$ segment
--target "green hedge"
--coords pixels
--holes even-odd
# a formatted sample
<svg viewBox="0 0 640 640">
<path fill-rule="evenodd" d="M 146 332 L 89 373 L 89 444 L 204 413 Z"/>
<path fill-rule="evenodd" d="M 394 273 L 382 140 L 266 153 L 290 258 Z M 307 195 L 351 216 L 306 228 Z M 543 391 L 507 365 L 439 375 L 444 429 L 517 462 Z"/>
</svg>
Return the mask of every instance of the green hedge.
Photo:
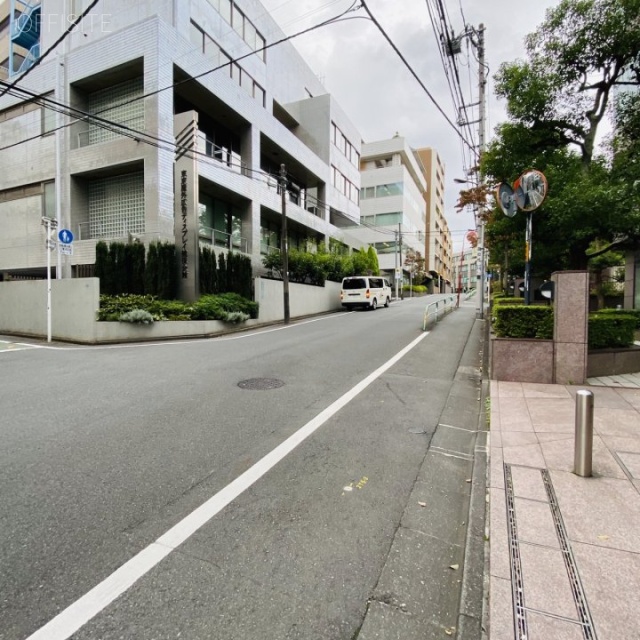
<svg viewBox="0 0 640 640">
<path fill-rule="evenodd" d="M 618 309 L 609 308 L 605 309 L 602 309 L 597 312 L 599 314 L 610 315 L 614 315 L 618 316 L 620 315 L 633 316 L 635 319 L 635 329 L 640 330 L 640 309 Z"/>
<path fill-rule="evenodd" d="M 526 306 L 507 304 L 502 304 L 494 307 L 493 312 L 493 327 L 497 337 L 526 338 L 553 339 L 553 307 L 533 305 Z"/>
<path fill-rule="evenodd" d="M 234 293 L 223 294 L 202 296 L 196 303 L 188 303 L 177 300 L 163 300 L 151 295 L 133 295 L 127 294 L 111 296 L 107 295 L 100 295 L 100 308 L 98 312 L 98 320 L 105 321 L 119 321 L 132 311 L 141 310 L 150 313 L 155 321 L 172 320 L 176 321 L 193 320 L 217 320 L 237 322 L 239 318 L 258 318 L 259 304 Z"/>
<path fill-rule="evenodd" d="M 495 307 L 501 305 L 524 305 L 525 299 L 517 297 L 500 295 L 501 296 L 494 295 L 492 299 L 493 305 Z"/>
<path fill-rule="evenodd" d="M 411 286 L 407 284 L 403 284 L 402 288 L 403 292 L 409 292 L 409 294 L 412 290 L 414 294 L 427 294 L 427 287 L 424 285 L 413 285 Z"/>
<path fill-rule="evenodd" d="M 636 327 L 637 320 L 635 315 L 615 313 L 617 314 L 597 312 L 589 315 L 589 348 L 594 349 L 622 347 L 626 347 L 634 343 L 634 331 Z"/>
</svg>

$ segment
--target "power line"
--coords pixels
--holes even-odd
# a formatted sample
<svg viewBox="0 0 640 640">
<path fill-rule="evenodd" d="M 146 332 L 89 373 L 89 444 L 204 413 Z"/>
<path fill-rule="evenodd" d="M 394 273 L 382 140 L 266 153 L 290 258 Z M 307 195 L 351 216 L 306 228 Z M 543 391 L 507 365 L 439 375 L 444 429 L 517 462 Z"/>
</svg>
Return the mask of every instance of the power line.
<svg viewBox="0 0 640 640">
<path fill-rule="evenodd" d="M 462 138 L 465 144 L 472 148 L 470 144 L 464 137 L 456 126 L 447 115 L 442 108 L 411 66 L 387 33 L 372 13 L 364 0 L 359 0 L 372 21 L 396 53 L 438 110 L 448 123 L 454 130 L 458 136 Z"/>
<path fill-rule="evenodd" d="M 8 91 L 16 86 L 19 80 L 21 81 L 36 67 L 64 40 L 83 19 L 97 4 L 100 0 L 93 0 L 89 6 L 77 17 L 56 41 L 39 58 L 35 61 L 33 65 L 26 70 L 22 75 L 11 83 L 8 88 L 5 88 L 0 94 L 1 99 Z"/>
</svg>

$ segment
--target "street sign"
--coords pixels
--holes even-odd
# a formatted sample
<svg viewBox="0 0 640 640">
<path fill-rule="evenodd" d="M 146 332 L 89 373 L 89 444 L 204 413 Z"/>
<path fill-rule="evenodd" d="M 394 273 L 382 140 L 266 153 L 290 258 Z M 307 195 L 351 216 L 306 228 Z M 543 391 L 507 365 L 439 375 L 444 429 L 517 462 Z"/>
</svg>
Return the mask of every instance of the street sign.
<svg viewBox="0 0 640 640">
<path fill-rule="evenodd" d="M 61 243 L 66 244 L 71 244 L 74 238 L 73 234 L 70 230 L 66 229 L 61 229 L 58 233 L 58 237 Z"/>
<path fill-rule="evenodd" d="M 71 244 L 59 243 L 58 245 L 60 254 L 63 255 L 69 255 L 69 256 L 73 255 L 73 245 Z"/>
</svg>

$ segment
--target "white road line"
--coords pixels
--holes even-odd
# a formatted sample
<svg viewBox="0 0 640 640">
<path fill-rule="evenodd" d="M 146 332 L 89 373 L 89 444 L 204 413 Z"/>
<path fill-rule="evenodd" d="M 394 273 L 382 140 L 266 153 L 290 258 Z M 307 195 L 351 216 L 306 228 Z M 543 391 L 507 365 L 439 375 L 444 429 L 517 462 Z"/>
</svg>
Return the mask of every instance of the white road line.
<svg viewBox="0 0 640 640">
<path fill-rule="evenodd" d="M 427 336 L 429 332 L 423 332 L 407 346 L 347 392 L 245 472 L 174 526 L 100 583 L 30 636 L 26 640 L 66 640 L 127 590 L 176 548 L 258 480 L 361 392 L 402 358 Z"/>
</svg>

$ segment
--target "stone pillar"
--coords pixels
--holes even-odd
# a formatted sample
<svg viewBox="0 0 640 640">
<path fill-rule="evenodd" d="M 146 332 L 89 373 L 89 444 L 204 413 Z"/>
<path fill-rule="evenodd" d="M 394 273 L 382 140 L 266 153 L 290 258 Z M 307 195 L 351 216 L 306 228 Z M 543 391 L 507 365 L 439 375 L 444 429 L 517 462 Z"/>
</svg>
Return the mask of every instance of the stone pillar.
<svg viewBox="0 0 640 640">
<path fill-rule="evenodd" d="M 555 284 L 554 305 L 554 380 L 555 384 L 584 384 L 586 380 L 588 349 L 588 314 L 589 292 L 589 275 L 587 271 L 564 271 L 552 273 L 552 279 Z"/>
</svg>

